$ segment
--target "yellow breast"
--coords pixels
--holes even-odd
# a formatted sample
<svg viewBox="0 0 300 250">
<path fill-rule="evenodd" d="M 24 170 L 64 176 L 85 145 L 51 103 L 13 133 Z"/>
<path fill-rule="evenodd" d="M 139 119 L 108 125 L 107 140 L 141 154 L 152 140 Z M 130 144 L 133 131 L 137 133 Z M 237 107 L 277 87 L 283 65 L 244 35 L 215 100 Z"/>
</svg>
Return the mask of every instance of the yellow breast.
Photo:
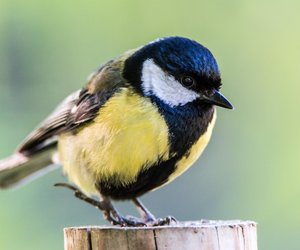
<svg viewBox="0 0 300 250">
<path fill-rule="evenodd" d="M 135 181 L 138 174 L 141 170 L 149 167 L 160 159 L 168 159 L 169 153 L 168 129 L 167 125 L 155 106 L 148 100 L 137 95 L 128 88 L 124 88 L 122 91 L 114 95 L 100 110 L 96 118 L 86 126 L 80 129 L 76 135 L 70 133 L 62 135 L 59 140 L 59 157 L 66 173 L 72 181 L 82 189 L 85 193 L 97 193 L 94 183 L 100 180 L 115 178 L 116 183 L 127 184 Z"/>
</svg>

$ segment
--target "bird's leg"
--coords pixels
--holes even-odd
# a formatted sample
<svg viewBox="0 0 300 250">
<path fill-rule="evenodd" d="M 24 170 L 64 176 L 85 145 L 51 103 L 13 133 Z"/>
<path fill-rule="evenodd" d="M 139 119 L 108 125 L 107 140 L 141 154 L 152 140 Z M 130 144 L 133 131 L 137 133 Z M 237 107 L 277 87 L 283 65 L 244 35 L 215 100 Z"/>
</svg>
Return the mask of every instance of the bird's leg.
<svg viewBox="0 0 300 250">
<path fill-rule="evenodd" d="M 74 191 L 74 193 L 75 197 L 86 202 L 95 207 L 103 212 L 104 218 L 110 222 L 111 224 L 115 225 L 119 224 L 117 219 L 112 216 L 112 210 L 114 210 L 113 206 L 112 205 L 109 200 L 104 199 L 100 201 L 95 200 L 89 197 L 83 193 L 78 189 L 75 187 L 69 184 L 65 183 L 58 183 L 54 185 L 57 187 L 64 187 Z"/>
<path fill-rule="evenodd" d="M 162 219 L 160 218 L 156 219 L 154 215 L 144 206 L 138 198 L 133 198 L 132 200 L 137 209 L 141 216 L 143 220 L 147 225 L 152 226 L 170 225 L 173 222 L 177 222 L 177 220 L 172 216 L 167 216 L 166 218 Z"/>
<path fill-rule="evenodd" d="M 81 200 L 82 200 L 90 204 L 103 212 L 103 214 L 104 218 L 114 225 L 127 226 L 145 226 L 145 223 L 133 218 L 126 218 L 120 215 L 116 209 L 113 206 L 109 198 L 104 196 L 100 194 L 100 196 L 101 200 L 99 201 L 93 199 L 89 197 L 80 191 L 80 190 L 73 186 L 69 184 L 63 183 L 58 183 L 54 186 L 65 187 L 74 191 L 74 195 Z"/>
<path fill-rule="evenodd" d="M 137 210 L 141 216 L 142 219 L 145 223 L 152 222 L 156 220 L 155 216 L 146 208 L 138 198 L 133 198 L 132 200 L 137 209 Z"/>
<path fill-rule="evenodd" d="M 129 216 L 130 217 L 125 217 L 120 214 L 113 206 L 110 199 L 108 197 L 104 196 L 100 193 L 100 198 L 102 203 L 103 201 L 107 209 L 102 213 L 104 213 L 104 217 L 114 225 L 127 226 L 145 226 L 145 224 L 136 218 Z M 111 218 L 113 218 L 113 221 L 111 221 Z"/>
</svg>

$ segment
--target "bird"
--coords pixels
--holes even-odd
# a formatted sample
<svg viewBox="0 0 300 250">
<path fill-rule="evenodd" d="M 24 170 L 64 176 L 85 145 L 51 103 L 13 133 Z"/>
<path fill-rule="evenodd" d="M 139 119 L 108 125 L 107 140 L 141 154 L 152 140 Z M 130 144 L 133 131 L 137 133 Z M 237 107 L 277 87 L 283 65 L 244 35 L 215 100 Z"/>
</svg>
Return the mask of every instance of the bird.
<svg viewBox="0 0 300 250">
<path fill-rule="evenodd" d="M 105 219 L 112 224 L 121 226 L 158 225 L 169 223 L 176 218 L 156 219 L 138 198 L 146 193 L 159 188 L 171 182 L 191 167 L 200 156 L 209 142 L 216 119 L 216 106 L 233 109 L 232 104 L 219 92 L 222 84 L 220 71 L 215 58 L 207 48 L 194 40 L 178 36 L 157 39 L 136 49 L 130 50 L 105 63 L 89 77 L 84 87 L 68 96 L 35 130 L 29 134 L 12 155 L 0 161 L 0 189 L 6 189 L 31 180 L 53 169 L 53 164 L 61 165 L 69 183 L 57 183 L 56 186 L 66 187 L 74 191 L 76 197 L 87 202 L 101 210 Z M 114 208 L 112 201 L 131 200 L 142 217 L 123 216 Z"/>
</svg>

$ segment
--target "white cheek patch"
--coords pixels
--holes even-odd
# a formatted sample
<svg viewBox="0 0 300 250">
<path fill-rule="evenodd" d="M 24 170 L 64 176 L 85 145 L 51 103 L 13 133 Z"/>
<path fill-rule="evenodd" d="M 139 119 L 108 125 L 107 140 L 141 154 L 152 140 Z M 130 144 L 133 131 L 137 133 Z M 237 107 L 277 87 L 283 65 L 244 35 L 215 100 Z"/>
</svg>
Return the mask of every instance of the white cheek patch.
<svg viewBox="0 0 300 250">
<path fill-rule="evenodd" d="M 142 72 L 142 87 L 145 95 L 154 95 L 170 106 L 177 106 L 184 105 L 195 100 L 195 99 L 199 97 L 199 94 L 182 86 L 175 78 L 165 73 L 160 67 L 156 65 L 152 59 L 149 59 L 144 62 Z"/>
</svg>

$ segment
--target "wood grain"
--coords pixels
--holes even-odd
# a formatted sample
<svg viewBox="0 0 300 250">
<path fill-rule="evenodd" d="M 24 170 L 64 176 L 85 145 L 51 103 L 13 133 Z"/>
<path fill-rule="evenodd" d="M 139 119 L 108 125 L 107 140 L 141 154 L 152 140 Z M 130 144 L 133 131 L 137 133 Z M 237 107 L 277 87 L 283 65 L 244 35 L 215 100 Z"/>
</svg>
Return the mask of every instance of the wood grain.
<svg viewBox="0 0 300 250">
<path fill-rule="evenodd" d="M 178 222 L 168 226 L 150 227 L 138 227 L 134 228 L 130 227 L 98 226 L 80 227 L 64 228 L 65 246 L 64 250 L 178 250 L 198 250 L 257 250 L 257 246 L 256 223 L 251 221 L 193 221 L 191 222 Z"/>
</svg>

